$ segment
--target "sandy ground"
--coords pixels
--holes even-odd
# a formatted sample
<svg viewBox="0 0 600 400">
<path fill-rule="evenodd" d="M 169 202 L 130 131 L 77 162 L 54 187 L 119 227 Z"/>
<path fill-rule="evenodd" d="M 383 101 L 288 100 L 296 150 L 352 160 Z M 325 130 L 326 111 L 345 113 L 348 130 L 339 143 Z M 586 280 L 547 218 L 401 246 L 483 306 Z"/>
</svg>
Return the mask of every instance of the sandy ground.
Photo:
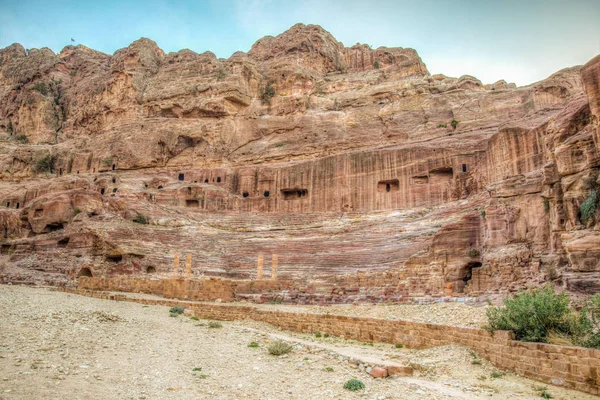
<svg viewBox="0 0 600 400">
<path fill-rule="evenodd" d="M 500 371 L 463 348 L 450 346 L 424 350 L 398 349 L 391 345 L 379 344 L 372 346 L 335 338 L 316 338 L 310 335 L 287 332 L 253 321 L 223 322 L 221 328 L 209 328 L 207 321 L 194 320 L 184 316 L 170 317 L 167 307 L 101 300 L 42 289 L 14 286 L 0 286 L 0 399 L 378 399 L 540 399 L 540 383 Z M 373 360 L 391 360 L 416 367 L 415 377 L 371 378 L 354 360 L 364 364 Z M 267 345 L 277 339 L 283 339 L 296 347 L 288 355 L 277 357 L 268 354 Z M 548 390 L 555 399 L 596 399 L 590 395 L 549 386 Z M 344 382 L 355 377 L 366 383 L 366 389 L 356 392 L 343 389 Z M 260 343 L 258 348 L 247 347 L 252 340 Z"/>
</svg>

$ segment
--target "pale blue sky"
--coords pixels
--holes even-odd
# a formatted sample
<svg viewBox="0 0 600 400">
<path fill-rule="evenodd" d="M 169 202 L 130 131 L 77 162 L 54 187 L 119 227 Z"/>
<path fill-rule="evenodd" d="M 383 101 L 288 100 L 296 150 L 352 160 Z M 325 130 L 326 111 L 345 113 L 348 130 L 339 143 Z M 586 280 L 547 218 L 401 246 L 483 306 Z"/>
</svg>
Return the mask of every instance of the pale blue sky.
<svg viewBox="0 0 600 400">
<path fill-rule="evenodd" d="M 141 37 L 152 38 L 166 52 L 188 48 L 197 52 L 212 51 L 219 57 L 227 58 L 237 50 L 248 51 L 254 42 L 265 35 L 277 35 L 298 22 L 321 25 L 347 46 L 360 42 L 374 46 L 411 47 L 417 50 L 431 73 L 443 73 L 450 76 L 473 75 L 487 83 L 502 79 L 524 85 L 543 79 L 562 68 L 584 63 L 600 52 L 600 0 L 394 0 L 303 0 L 209 0 L 199 1 L 149 0 L 125 1 L 112 0 L 94 1 L 88 0 L 72 1 L 0 0 L 0 49 L 17 41 L 27 48 L 49 47 L 57 53 L 74 38 L 75 42 L 110 54 Z"/>
</svg>

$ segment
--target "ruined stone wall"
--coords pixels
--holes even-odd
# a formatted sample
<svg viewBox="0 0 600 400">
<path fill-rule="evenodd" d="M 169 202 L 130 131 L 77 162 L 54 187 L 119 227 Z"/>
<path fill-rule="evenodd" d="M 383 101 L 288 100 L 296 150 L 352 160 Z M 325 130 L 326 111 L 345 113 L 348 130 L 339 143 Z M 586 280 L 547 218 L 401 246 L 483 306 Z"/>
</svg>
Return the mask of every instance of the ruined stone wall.
<svg viewBox="0 0 600 400">
<path fill-rule="evenodd" d="M 319 332 L 365 342 L 402 343 L 408 347 L 425 348 L 454 344 L 470 348 L 499 368 L 512 371 L 520 375 L 547 383 L 566 387 L 593 394 L 600 394 L 600 350 L 536 343 L 523 342 L 514 340 L 511 331 L 498 331 L 493 335 L 482 329 L 458 327 L 397 320 L 389 320 L 321 314 L 300 313 L 283 311 L 268 311 L 249 306 L 242 306 L 192 303 L 166 300 L 129 298 L 123 295 L 114 295 L 100 292 L 80 290 L 71 292 L 98 298 L 139 302 L 145 304 L 173 306 L 179 305 L 191 310 L 191 314 L 204 319 L 225 320 L 240 320 L 249 319 L 269 323 L 286 330 L 309 333 Z"/>
<path fill-rule="evenodd" d="M 151 294 L 163 296 L 169 298 L 203 301 L 220 299 L 224 301 L 229 301 L 233 299 L 234 293 L 234 285 L 232 281 L 213 278 L 207 279 L 171 279 L 167 278 L 159 279 L 141 279 L 132 277 L 122 276 L 111 278 L 99 278 L 82 276 L 78 278 L 78 287 L 84 290 L 114 291 Z"/>
</svg>

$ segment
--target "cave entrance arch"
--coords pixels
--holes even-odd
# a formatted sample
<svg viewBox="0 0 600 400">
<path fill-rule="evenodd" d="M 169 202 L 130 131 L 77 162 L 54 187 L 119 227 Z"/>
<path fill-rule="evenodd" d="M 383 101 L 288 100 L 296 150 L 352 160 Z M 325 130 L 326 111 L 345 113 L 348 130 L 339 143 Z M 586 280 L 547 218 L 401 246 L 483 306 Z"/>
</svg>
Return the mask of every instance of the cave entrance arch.
<svg viewBox="0 0 600 400">
<path fill-rule="evenodd" d="M 92 272 L 90 268 L 85 267 L 81 269 L 80 270 L 77 276 L 80 277 L 84 276 L 85 277 L 93 277 L 93 276 Z"/>
</svg>

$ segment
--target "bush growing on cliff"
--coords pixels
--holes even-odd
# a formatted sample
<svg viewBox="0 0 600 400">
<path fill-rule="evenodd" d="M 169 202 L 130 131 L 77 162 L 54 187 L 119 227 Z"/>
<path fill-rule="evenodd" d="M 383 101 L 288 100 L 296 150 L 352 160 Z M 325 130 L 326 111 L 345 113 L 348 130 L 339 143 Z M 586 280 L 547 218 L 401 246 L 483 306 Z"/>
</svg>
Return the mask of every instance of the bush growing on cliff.
<svg viewBox="0 0 600 400">
<path fill-rule="evenodd" d="M 475 248 L 471 248 L 469 251 L 469 255 L 471 258 L 475 258 L 480 256 L 480 254 L 481 254 L 479 250 Z"/>
<path fill-rule="evenodd" d="M 29 142 L 27 136 L 23 135 L 24 134 L 20 134 L 15 136 L 14 135 L 13 140 L 16 142 L 24 144 Z"/>
<path fill-rule="evenodd" d="M 375 69 L 379 69 L 380 67 L 379 61 L 376 60 L 373 65 Z"/>
<path fill-rule="evenodd" d="M 596 211 L 598 204 L 598 195 L 596 190 L 592 190 L 580 206 L 580 221 L 585 224 L 593 221 Z"/>
<path fill-rule="evenodd" d="M 455 130 L 456 128 L 459 123 L 460 122 L 454 119 L 451 121 L 451 125 Z"/>
<path fill-rule="evenodd" d="M 550 211 L 550 202 L 548 198 L 543 198 L 544 211 L 548 214 Z"/>
<path fill-rule="evenodd" d="M 217 72 L 217 81 L 219 81 L 226 78 L 227 76 L 227 74 L 225 70 L 223 69 L 219 69 Z"/>
<path fill-rule="evenodd" d="M 54 155 L 48 154 L 47 155 L 37 160 L 35 165 L 34 168 L 34 172 L 41 173 L 52 173 L 54 170 L 55 166 L 56 158 Z"/>
<path fill-rule="evenodd" d="M 275 90 L 271 84 L 267 84 L 261 92 L 260 97 L 264 105 L 265 104 L 271 104 L 271 100 L 275 95 L 276 94 Z"/>
<path fill-rule="evenodd" d="M 557 294 L 551 285 L 520 293 L 504 300 L 504 307 L 492 307 L 487 310 L 488 323 L 486 329 L 492 333 L 497 330 L 508 330 L 514 332 L 517 340 L 536 342 L 552 343 L 554 338 L 560 338 L 562 343 L 568 343 L 580 346 L 600 348 L 600 294 L 594 295 L 581 310 L 577 311 L 570 306 L 570 297 L 565 293 Z"/>
<path fill-rule="evenodd" d="M 47 83 L 43 82 L 37 82 L 30 90 L 37 91 L 43 95 L 45 95 L 44 96 L 48 94 L 50 90 L 50 86 Z"/>
</svg>

